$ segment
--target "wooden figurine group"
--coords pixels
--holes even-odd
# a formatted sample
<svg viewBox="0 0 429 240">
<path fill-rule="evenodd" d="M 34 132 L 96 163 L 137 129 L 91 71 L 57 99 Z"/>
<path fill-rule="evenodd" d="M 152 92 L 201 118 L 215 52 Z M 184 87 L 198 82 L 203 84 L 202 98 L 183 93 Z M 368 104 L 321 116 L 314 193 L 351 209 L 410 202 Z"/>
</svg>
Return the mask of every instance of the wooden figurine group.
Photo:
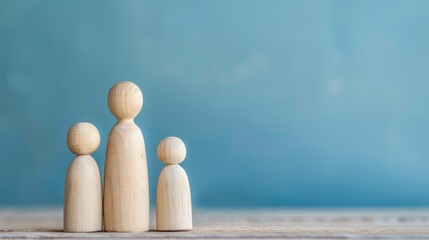
<svg viewBox="0 0 429 240">
<path fill-rule="evenodd" d="M 77 155 L 72 161 L 67 172 L 64 197 L 64 232 L 95 232 L 104 230 L 110 232 L 138 232 L 149 231 L 149 197 L 148 174 L 145 145 L 143 135 L 140 129 L 134 122 L 143 105 L 143 96 L 138 86 L 131 82 L 119 82 L 110 89 L 108 97 L 108 103 L 110 111 L 118 120 L 111 130 L 108 138 L 105 163 L 104 188 L 103 192 L 99 168 L 90 154 L 96 151 L 100 143 L 100 135 L 96 127 L 90 123 L 77 123 L 70 128 L 67 135 L 67 144 L 71 152 Z M 158 181 L 156 196 L 156 229 L 160 231 L 179 231 L 192 229 L 192 213 L 190 189 L 187 173 L 178 165 L 186 158 L 186 148 L 182 140 L 176 137 L 167 137 L 159 143 L 157 151 L 159 159 L 167 165 L 161 172 Z"/>
</svg>

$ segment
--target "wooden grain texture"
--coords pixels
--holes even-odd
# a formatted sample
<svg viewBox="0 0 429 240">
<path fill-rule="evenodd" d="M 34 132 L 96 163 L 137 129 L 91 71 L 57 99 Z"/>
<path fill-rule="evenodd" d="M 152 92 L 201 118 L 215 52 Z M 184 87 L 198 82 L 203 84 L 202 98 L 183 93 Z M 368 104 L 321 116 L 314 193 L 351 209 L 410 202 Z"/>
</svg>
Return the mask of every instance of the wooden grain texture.
<svg viewBox="0 0 429 240">
<path fill-rule="evenodd" d="M 192 229 L 192 209 L 190 188 L 188 178 L 186 173 L 180 165 L 167 165 L 161 172 L 158 181 L 156 196 L 156 229 L 162 231 L 188 230 Z"/>
<path fill-rule="evenodd" d="M 135 124 L 133 120 L 141 110 L 143 103 L 143 96 L 138 86 L 131 82 L 120 82 L 113 86 L 109 93 L 108 99 L 109 107 L 113 115 L 117 117 L 118 121 L 109 134 L 106 153 L 104 191 L 104 227 L 106 231 L 119 232 L 140 232 L 149 230 L 149 197 L 148 174 L 145 145 L 143 135 L 139 127 Z"/>
<path fill-rule="evenodd" d="M 169 165 L 174 164 L 178 164 L 182 162 L 186 157 L 187 152 L 186 147 L 184 143 L 180 138 L 172 136 L 162 139 L 159 144 L 158 143 L 157 152 L 159 160 L 165 164 Z"/>
<path fill-rule="evenodd" d="M 67 134 L 67 145 L 70 151 L 75 154 L 80 155 L 85 155 L 92 154 L 98 147 L 100 143 L 100 135 L 98 130 L 93 124 L 86 122 L 80 122 L 73 125 L 69 130 Z"/>
<path fill-rule="evenodd" d="M 73 153 L 78 154 L 71 162 L 66 175 L 64 198 L 64 230 L 68 232 L 92 232 L 102 230 L 102 192 L 100 171 L 96 162 L 90 154 L 98 148 L 100 141 L 100 136 L 96 127 L 89 123 L 77 123 L 71 127 L 67 135 L 67 144 L 69 148 Z"/>
<path fill-rule="evenodd" d="M 99 169 L 94 159 L 89 155 L 80 155 L 73 160 L 68 170 L 66 180 L 64 198 L 64 230 L 70 232 L 92 232 L 102 230 L 102 199 L 101 178 Z"/>
<path fill-rule="evenodd" d="M 110 233 L 106 232 L 86 233 L 62 233 L 62 215 L 60 209 L 44 209 L 40 210 L 30 209 L 0 209 L 0 239 L 175 239 L 261 239 L 265 238 L 278 239 L 429 239 L 429 209 L 376 210 L 361 210 L 357 209 L 351 210 L 289 210 L 285 209 L 253 210 L 214 209 L 210 210 L 198 209 L 194 210 L 194 227 L 193 231 L 175 232 L 159 232 L 155 231 L 136 233 Z M 155 229 L 154 216 L 151 216 L 151 229 Z"/>
<path fill-rule="evenodd" d="M 180 163 L 186 158 L 186 147 L 182 140 L 176 137 L 166 137 L 159 143 L 157 151 L 158 153 L 158 157 L 163 163 L 167 164 L 160 173 L 158 180 L 156 196 L 156 229 L 160 231 L 173 231 L 192 230 L 192 208 L 190 187 L 188 177 L 185 171 L 178 163 Z"/>
</svg>

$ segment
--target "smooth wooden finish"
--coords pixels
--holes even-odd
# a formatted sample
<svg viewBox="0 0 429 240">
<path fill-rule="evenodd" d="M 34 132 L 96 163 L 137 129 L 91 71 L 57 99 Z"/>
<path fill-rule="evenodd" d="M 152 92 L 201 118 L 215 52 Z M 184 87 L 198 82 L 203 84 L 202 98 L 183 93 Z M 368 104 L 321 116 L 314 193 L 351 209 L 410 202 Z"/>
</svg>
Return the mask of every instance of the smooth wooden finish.
<svg viewBox="0 0 429 240">
<path fill-rule="evenodd" d="M 161 161 L 168 164 L 161 172 L 158 181 L 156 197 L 156 228 L 160 231 L 175 231 L 192 230 L 192 209 L 190 188 L 187 175 L 184 169 L 177 164 L 184 160 L 186 156 L 186 148 L 182 140 L 176 137 L 168 137 L 163 139 L 158 146 L 158 156 Z"/>
<path fill-rule="evenodd" d="M 84 233 L 63 233 L 62 228 L 62 214 L 60 209 L 48 209 L 40 210 L 24 208 L 26 209 L 0 209 L 0 239 L 268 239 L 399 239 L 429 239 L 429 209 L 389 209 L 322 209 L 264 209 L 243 210 L 229 209 L 194 209 L 194 227 L 193 231 L 175 232 L 164 232 L 154 231 L 139 233 L 110 233 L 106 232 Z M 151 221 L 151 229 L 155 228 L 155 222 Z M 155 220 L 154 216 L 150 220 Z"/>
<path fill-rule="evenodd" d="M 140 129 L 134 122 L 133 119 L 138 114 L 142 107 L 143 103 L 143 96 L 138 86 L 130 82 L 119 82 L 110 90 L 108 98 L 109 107 L 113 115 L 117 117 L 118 121 L 111 131 L 108 138 L 105 167 L 104 208 L 104 223 L 105 231 L 116 232 L 140 232 L 149 230 L 149 197 L 148 176 L 144 138 Z"/>
<path fill-rule="evenodd" d="M 91 154 L 96 151 L 100 143 L 100 135 L 96 127 L 90 123 L 86 122 L 81 122 L 73 125 L 69 130 L 67 134 L 67 145 L 71 152 L 78 155 L 86 155 Z"/>
<path fill-rule="evenodd" d="M 100 141 L 100 136 L 98 130 L 91 123 L 78 123 L 71 127 L 67 136 L 67 143 L 70 150 L 78 156 L 72 160 L 67 172 L 64 196 L 64 231 L 69 232 L 93 232 L 102 230 L 102 199 L 101 178 L 99 169 L 97 164 L 90 154 L 98 148 Z"/>
<path fill-rule="evenodd" d="M 160 142 L 157 149 L 158 159 L 165 164 L 178 164 L 182 162 L 185 158 L 186 156 L 186 147 L 185 145 L 181 139 L 176 137 L 167 137 L 160 141 Z"/>
</svg>

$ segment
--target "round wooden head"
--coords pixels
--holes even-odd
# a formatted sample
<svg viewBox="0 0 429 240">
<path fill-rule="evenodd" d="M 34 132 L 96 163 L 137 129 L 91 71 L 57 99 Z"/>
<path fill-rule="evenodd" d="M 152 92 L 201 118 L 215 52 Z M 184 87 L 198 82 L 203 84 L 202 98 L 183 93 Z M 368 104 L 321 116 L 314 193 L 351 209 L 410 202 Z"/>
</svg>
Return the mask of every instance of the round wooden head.
<svg viewBox="0 0 429 240">
<path fill-rule="evenodd" d="M 108 102 L 109 108 L 112 113 L 116 118 L 121 119 L 132 119 L 136 117 L 140 111 L 143 105 L 143 95 L 140 89 L 137 85 L 133 83 L 128 81 L 123 81 L 125 82 L 120 82 L 114 85 L 110 90 L 108 96 Z"/>
<path fill-rule="evenodd" d="M 71 152 L 78 155 L 85 155 L 93 153 L 98 147 L 100 143 L 100 136 L 99 132 L 95 126 L 90 123 L 85 122 L 81 122 L 73 125 L 69 130 L 67 136 L 67 145 Z"/>
<path fill-rule="evenodd" d="M 181 139 L 176 137 L 166 137 L 159 143 L 157 151 L 158 155 L 158 158 L 164 163 L 168 165 L 177 164 L 181 163 L 185 158 L 186 156 L 186 149 L 185 145 Z"/>
</svg>

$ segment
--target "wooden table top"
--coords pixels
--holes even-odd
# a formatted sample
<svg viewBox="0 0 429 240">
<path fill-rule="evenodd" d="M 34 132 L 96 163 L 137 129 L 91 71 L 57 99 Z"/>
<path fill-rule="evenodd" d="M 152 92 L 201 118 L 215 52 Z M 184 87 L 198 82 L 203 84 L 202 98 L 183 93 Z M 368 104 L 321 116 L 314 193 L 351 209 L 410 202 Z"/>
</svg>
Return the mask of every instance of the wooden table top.
<svg viewBox="0 0 429 240">
<path fill-rule="evenodd" d="M 328 210 L 297 210 L 291 209 L 249 210 L 208 209 L 194 210 L 194 230 L 183 232 L 161 232 L 153 231 L 142 233 L 109 233 L 105 232 L 87 233 L 62 233 L 62 209 L 0 209 L 0 239 L 147 239 L 151 238 L 158 239 L 176 238 L 187 239 L 255 239 L 268 238 L 275 239 L 279 238 L 294 239 L 429 239 L 429 209 L 371 210 Z M 151 229 L 154 228 L 154 217 L 151 216 Z"/>
</svg>

